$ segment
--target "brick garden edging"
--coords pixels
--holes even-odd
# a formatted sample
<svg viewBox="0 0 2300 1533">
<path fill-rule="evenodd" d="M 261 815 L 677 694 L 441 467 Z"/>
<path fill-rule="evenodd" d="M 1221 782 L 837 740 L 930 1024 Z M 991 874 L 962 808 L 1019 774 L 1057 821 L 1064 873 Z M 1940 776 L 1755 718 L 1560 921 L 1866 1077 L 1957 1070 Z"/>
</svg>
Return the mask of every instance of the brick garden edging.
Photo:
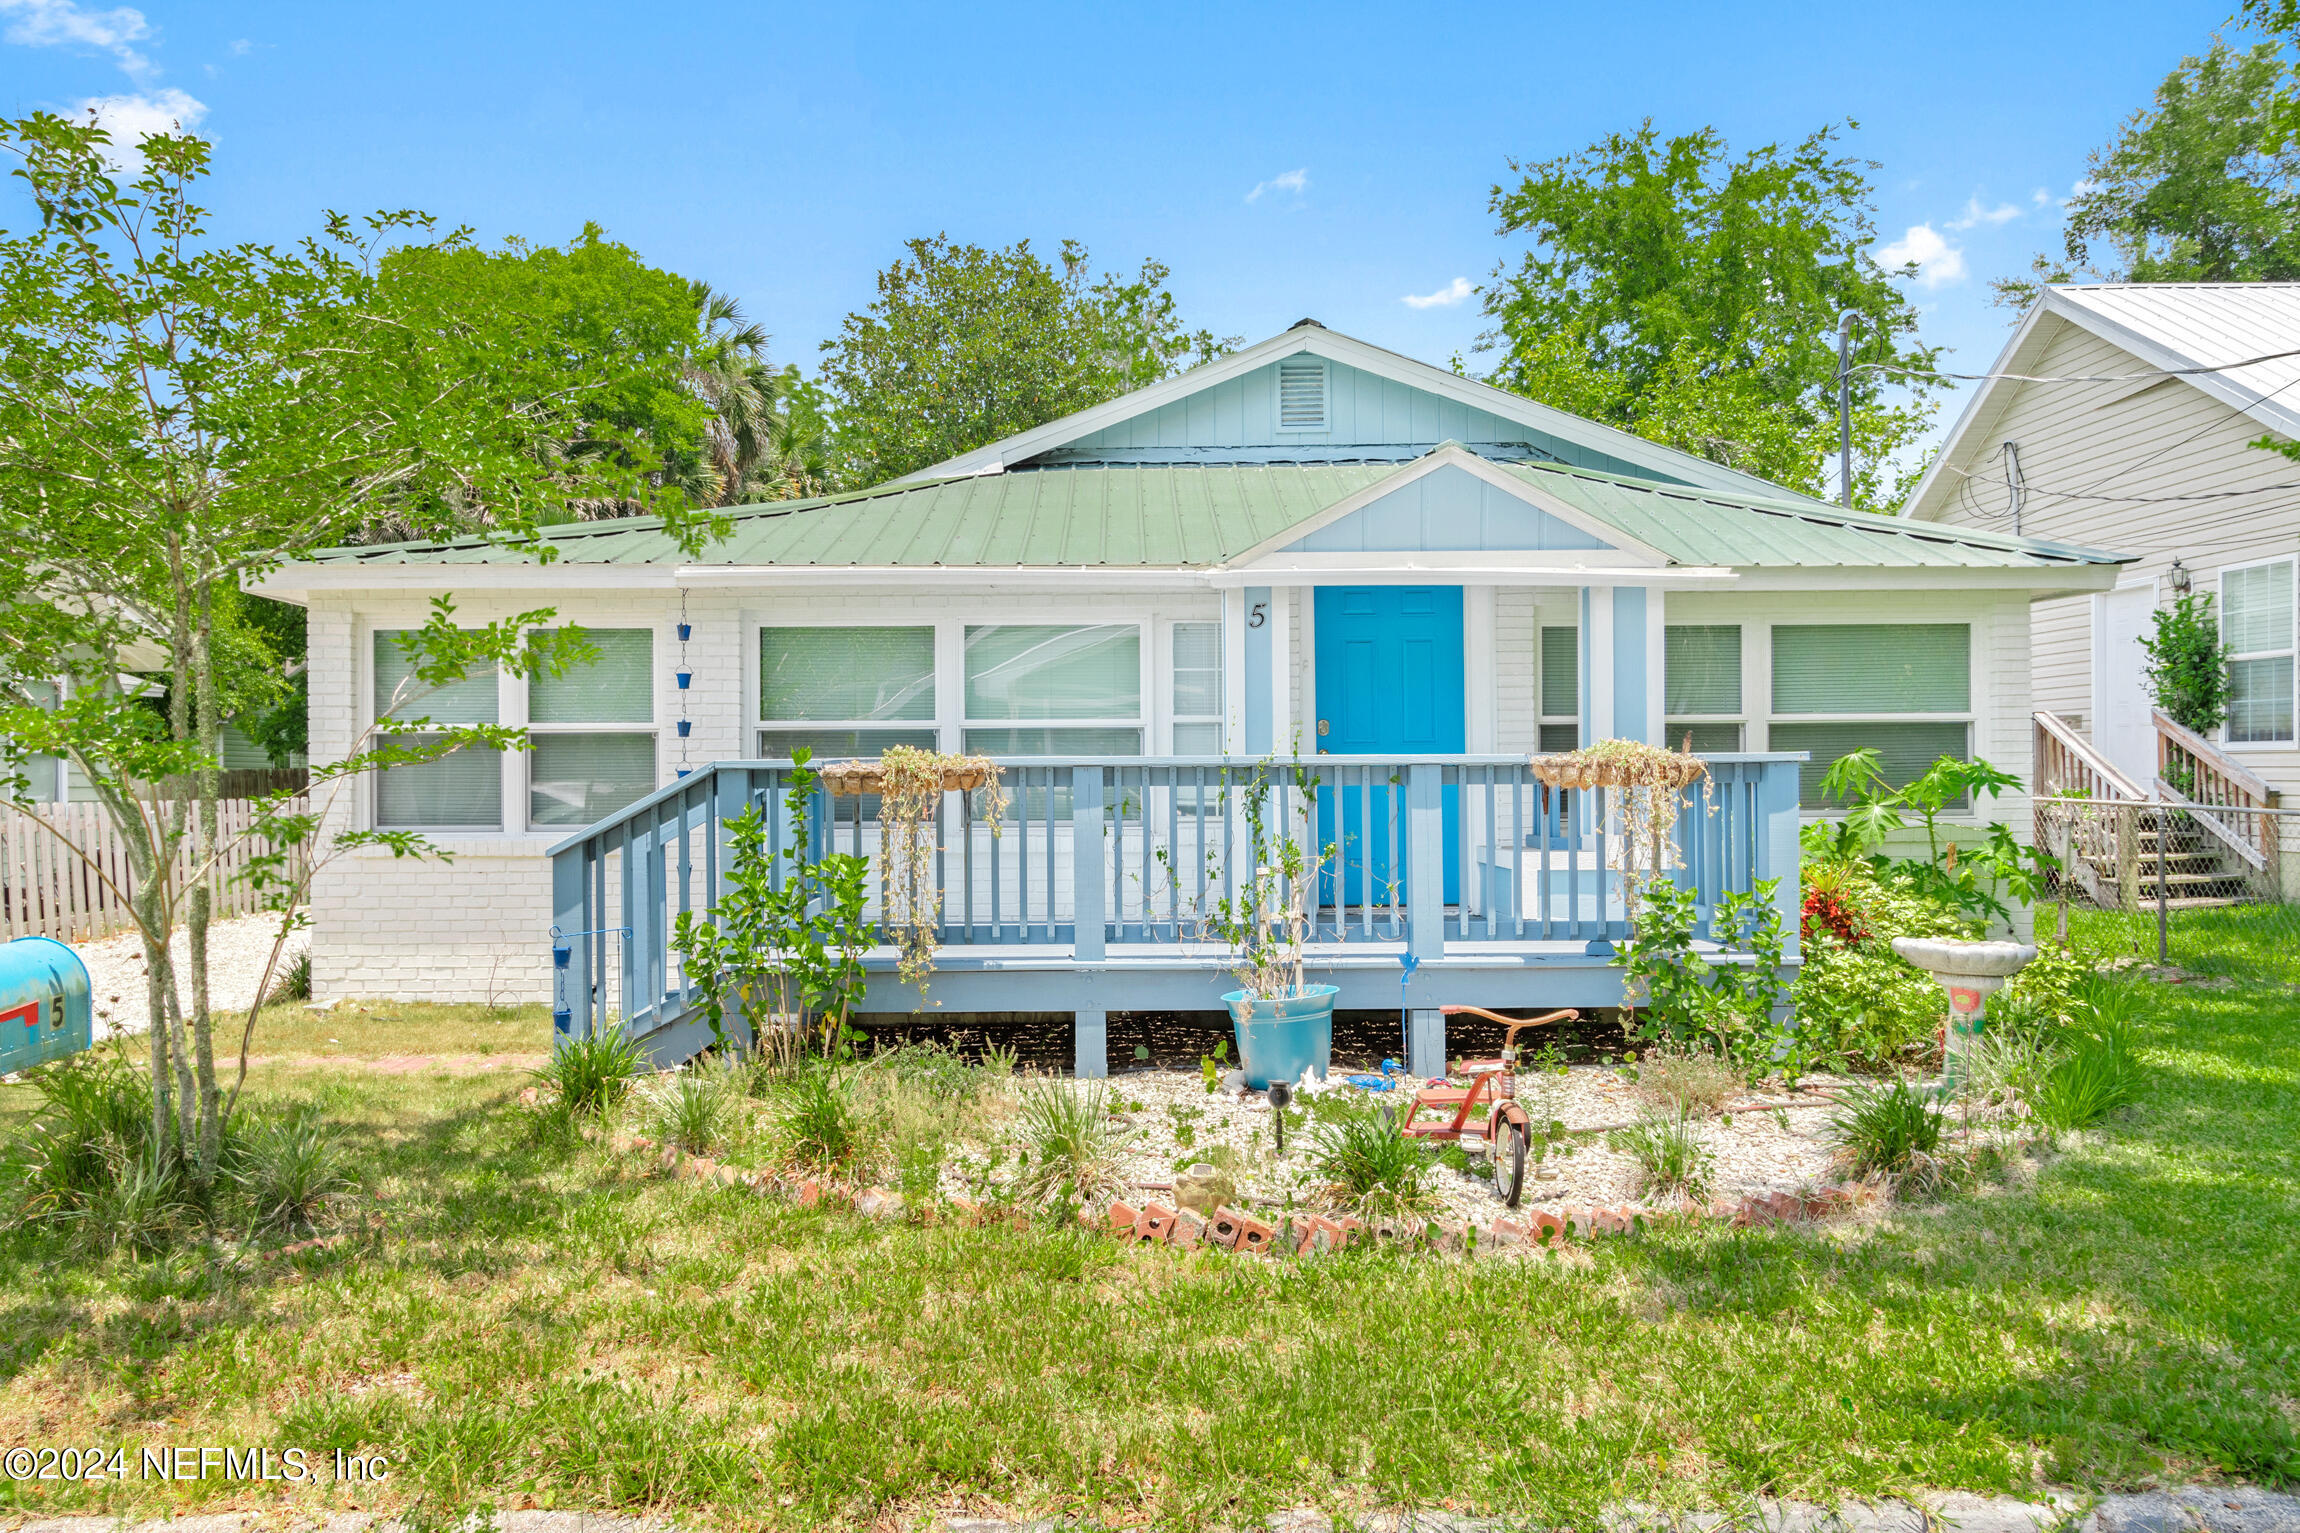
<svg viewBox="0 0 2300 1533">
<path fill-rule="evenodd" d="M 1519 1217 L 1499 1216 L 1488 1226 L 1417 1219 L 1368 1221 L 1307 1211 L 1287 1213 L 1274 1225 L 1225 1204 L 1207 1215 L 1150 1201 L 1139 1208 L 1115 1199 L 1100 1216 L 1082 1209 L 1081 1222 L 1129 1244 L 1212 1249 L 1240 1255 L 1308 1257 L 1370 1243 L 1396 1243 L 1450 1254 L 1514 1248 L 1555 1249 L 1604 1235 L 1637 1234 L 1656 1212 L 1635 1206 L 1565 1206 L 1558 1211 L 1531 1209 Z M 897 1220 L 910 1211 L 901 1194 L 870 1186 L 858 1191 L 818 1178 L 773 1171 L 748 1171 L 641 1138 L 617 1138 L 612 1147 L 621 1153 L 652 1153 L 657 1169 L 668 1176 L 704 1183 L 747 1188 L 759 1196 L 780 1197 L 802 1207 L 849 1206 L 870 1219 Z M 1803 1193 L 1760 1193 L 1679 1213 L 1744 1228 L 1817 1219 L 1874 1203 L 1884 1194 L 1876 1183 L 1848 1181 Z M 954 1198 L 943 1205 L 952 1219 L 974 1225 L 1009 1223 L 1019 1230 L 1030 1223 L 1027 1212 Z"/>
</svg>

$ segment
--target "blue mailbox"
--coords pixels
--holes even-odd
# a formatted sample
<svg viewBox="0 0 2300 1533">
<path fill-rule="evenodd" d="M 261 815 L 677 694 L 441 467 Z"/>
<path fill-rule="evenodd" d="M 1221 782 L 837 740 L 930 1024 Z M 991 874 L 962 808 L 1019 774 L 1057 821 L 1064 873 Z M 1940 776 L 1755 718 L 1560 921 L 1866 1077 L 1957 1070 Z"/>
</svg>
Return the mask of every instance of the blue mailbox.
<svg viewBox="0 0 2300 1533">
<path fill-rule="evenodd" d="M 69 946 L 46 937 L 23 937 L 0 945 L 0 1072 L 13 1072 L 67 1057 L 92 1047 L 91 979 L 83 962 Z"/>
</svg>

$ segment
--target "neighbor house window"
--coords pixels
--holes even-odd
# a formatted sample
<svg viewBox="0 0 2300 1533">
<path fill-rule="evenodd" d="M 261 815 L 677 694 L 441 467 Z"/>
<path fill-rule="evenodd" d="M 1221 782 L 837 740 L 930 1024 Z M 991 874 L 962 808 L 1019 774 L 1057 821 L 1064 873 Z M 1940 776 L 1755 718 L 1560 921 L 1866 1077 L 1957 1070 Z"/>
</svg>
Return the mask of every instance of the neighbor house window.
<svg viewBox="0 0 2300 1533">
<path fill-rule="evenodd" d="M 760 719 L 756 745 L 761 757 L 781 759 L 804 747 L 820 762 L 877 755 L 893 745 L 936 750 L 935 636 L 932 626 L 904 627 L 767 627 L 760 630 Z"/>
<path fill-rule="evenodd" d="M 1173 625 L 1171 700 L 1173 720 L 1173 750 L 1176 755 L 1220 755 L 1223 750 L 1224 705 L 1221 626 L 1218 622 L 1183 622 Z"/>
<path fill-rule="evenodd" d="M 651 792 L 657 784 L 657 738 L 654 728 L 654 635 L 650 629 L 585 629 L 582 637 L 598 651 L 598 659 L 555 676 L 536 676 L 529 685 L 529 823 L 538 826 L 583 826 L 601 819 Z"/>
<path fill-rule="evenodd" d="M 2222 571 L 2221 580 L 2221 617 L 2223 644 L 2227 653 L 2230 685 L 2225 738 L 2235 744 L 2290 743 L 2295 739 L 2294 562 L 2285 559 Z"/>
<path fill-rule="evenodd" d="M 1664 683 L 1666 743 L 1674 748 L 1689 745 L 1694 752 L 1737 752 L 1743 747 L 1741 633 L 1739 625 L 1670 625 L 1665 628 L 1665 662 Z"/>
<path fill-rule="evenodd" d="M 1539 749 L 1545 753 L 1571 751 L 1579 746 L 1579 631 L 1574 625 L 1544 626 L 1539 632 L 1540 700 Z"/>
<path fill-rule="evenodd" d="M 1878 751 L 1885 778 L 1896 787 L 1915 779 L 1943 755 L 1966 760 L 1971 745 L 1971 632 L 1967 624 L 1832 624 L 1773 626 L 1770 748 L 1811 753 L 1801 773 L 1801 801 L 1805 808 L 1836 807 L 1823 802 L 1820 784 L 1829 767 L 1846 754 L 1865 747 Z"/>
<path fill-rule="evenodd" d="M 380 829 L 500 829 L 504 826 L 501 751 L 463 745 L 433 760 L 390 767 L 377 773 L 375 823 Z M 399 642 L 403 630 L 377 630 L 373 636 L 374 707 L 376 719 L 424 719 L 444 725 L 491 724 L 500 722 L 498 673 L 493 665 L 443 687 L 429 687 L 418 678 Z M 379 743 L 415 748 L 440 736 L 420 731 L 396 734 L 379 731 Z"/>
<path fill-rule="evenodd" d="M 1082 626 L 1008 625 L 968 626 L 965 635 L 965 750 L 998 756 L 1123 756 L 1143 753 L 1140 626 L 1114 624 Z"/>
</svg>

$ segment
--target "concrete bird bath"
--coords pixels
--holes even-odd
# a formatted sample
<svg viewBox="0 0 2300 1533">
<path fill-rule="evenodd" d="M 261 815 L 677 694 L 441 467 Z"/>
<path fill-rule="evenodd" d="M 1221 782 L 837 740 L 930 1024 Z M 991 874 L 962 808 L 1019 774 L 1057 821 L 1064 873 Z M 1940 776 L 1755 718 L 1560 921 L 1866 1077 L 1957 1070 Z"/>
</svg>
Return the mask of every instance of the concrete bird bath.
<svg viewBox="0 0 2300 1533">
<path fill-rule="evenodd" d="M 1903 959 L 1928 973 L 1947 993 L 1949 1003 L 1944 1046 L 1944 1074 L 1952 1081 L 1962 1079 L 1965 1056 L 1983 1026 L 1986 1001 L 2012 976 L 2038 956 L 2035 946 L 2004 940 L 1898 937 L 1891 940 L 1894 951 Z"/>
</svg>

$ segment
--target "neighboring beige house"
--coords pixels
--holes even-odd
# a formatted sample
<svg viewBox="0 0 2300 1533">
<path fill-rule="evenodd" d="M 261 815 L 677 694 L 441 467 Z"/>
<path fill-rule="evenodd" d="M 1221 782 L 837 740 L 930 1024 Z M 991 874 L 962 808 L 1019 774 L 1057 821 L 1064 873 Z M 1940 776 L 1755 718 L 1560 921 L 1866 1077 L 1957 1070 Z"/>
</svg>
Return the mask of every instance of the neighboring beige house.
<svg viewBox="0 0 2300 1533">
<path fill-rule="evenodd" d="M 2300 788 L 2300 739 L 2296 739 L 2296 561 L 2300 561 L 2300 464 L 2255 443 L 2300 440 L 2300 283 L 2055 286 L 2044 290 L 1991 370 L 1995 376 L 1974 395 L 1904 511 L 1914 518 L 2138 555 L 2111 589 L 2089 594 L 2041 593 L 2032 610 L 2032 695 L 2041 738 L 2060 733 L 2077 774 L 2087 745 L 2145 795 L 2156 796 L 2160 749 L 2187 750 L 2230 802 L 2259 802 Z M 2232 659 L 2232 712 L 2207 744 L 2155 719 L 2139 643 L 2153 612 L 2185 590 L 2212 593 Z"/>
</svg>

